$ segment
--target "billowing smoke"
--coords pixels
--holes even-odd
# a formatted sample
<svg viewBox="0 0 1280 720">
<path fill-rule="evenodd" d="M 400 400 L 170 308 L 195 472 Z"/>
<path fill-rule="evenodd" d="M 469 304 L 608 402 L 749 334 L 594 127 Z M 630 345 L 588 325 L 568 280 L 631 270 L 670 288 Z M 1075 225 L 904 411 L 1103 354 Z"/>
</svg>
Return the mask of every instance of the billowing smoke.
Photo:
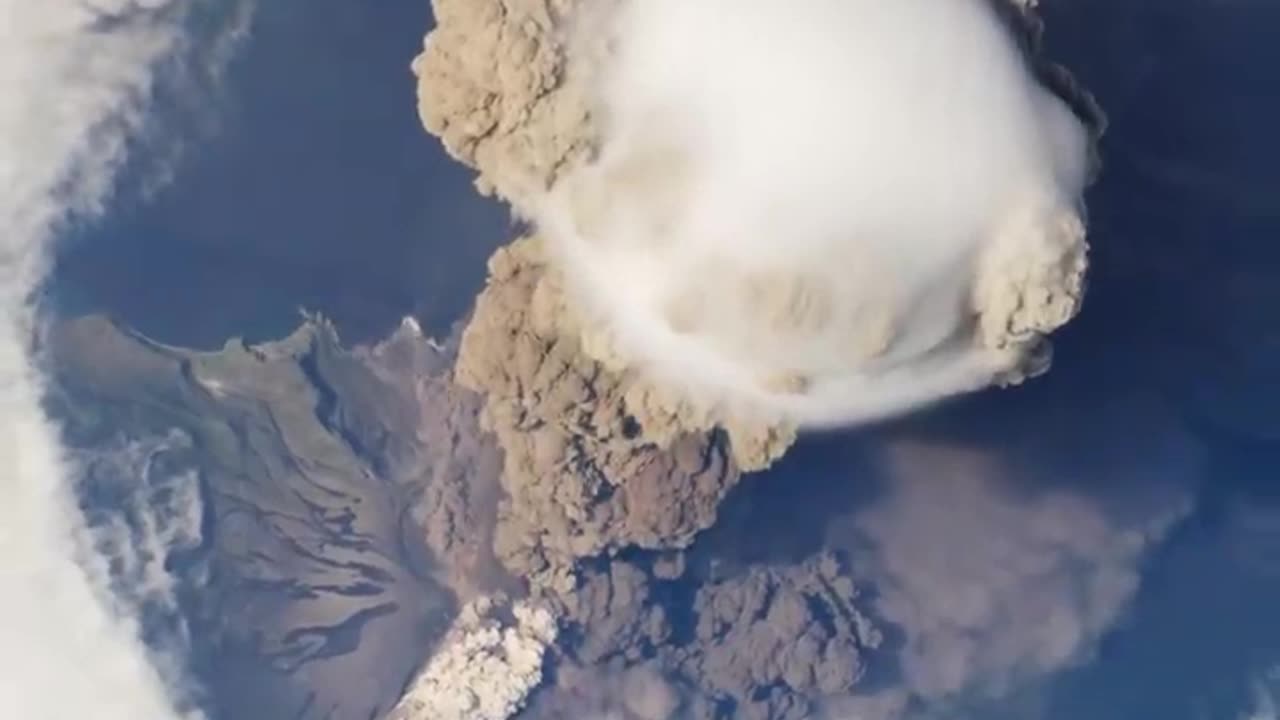
<svg viewBox="0 0 1280 720">
<path fill-rule="evenodd" d="M 390 716 L 388 720 L 417 720 L 424 717 L 439 720 L 506 720 L 521 708 L 530 692 L 542 681 L 544 655 L 557 636 L 555 619 L 545 610 L 518 602 L 508 608 L 501 598 L 482 596 L 463 608 L 438 654 L 434 656 L 413 683 Z M 505 623 L 501 616 L 505 611 L 512 619 Z"/>
<path fill-rule="evenodd" d="M 0 167 L 0 321 L 0 459 L 6 496 L 0 509 L 0 716 L 34 720 L 91 717 L 113 720 L 163 719 L 177 716 L 162 678 L 147 659 L 135 620 L 122 611 L 101 581 L 108 575 L 92 555 L 69 483 L 70 469 L 56 430 L 41 408 L 43 379 L 32 351 L 38 322 L 32 299 L 45 274 L 50 243 L 69 222 L 102 211 L 131 137 L 142 127 L 142 111 L 154 87 L 158 65 L 181 47 L 185 4 L 157 0 L 0 0 Z"/>
<path fill-rule="evenodd" d="M 721 570 L 695 537 L 723 529 L 720 504 L 745 473 L 767 468 L 793 445 L 796 425 L 840 425 L 879 418 L 994 383 L 1013 383 L 1047 368 L 1047 335 L 1079 310 L 1087 261 L 1081 196 L 1094 138 L 1066 103 L 1040 85 L 1030 42 L 1006 22 L 1031 3 L 976 0 L 800 0 L 788 4 L 748 0 L 433 0 L 437 23 L 415 62 L 421 120 L 451 155 L 478 172 L 478 189 L 502 196 L 535 230 L 493 256 L 489 280 L 462 335 L 454 378 L 485 398 L 482 422 L 505 453 L 494 554 L 563 624 L 553 685 L 530 705 L 534 718 L 624 712 L 599 677 L 623 677 L 643 658 L 688 691 L 688 717 L 811 718 L 816 697 L 854 695 L 879 705 L 876 717 L 902 717 L 911 702 L 1017 681 L 1042 653 L 1046 665 L 1082 654 L 1127 599 L 1131 584 L 1100 600 L 1079 637 L 1056 655 L 1032 639 L 948 682 L 930 685 L 935 669 L 919 663 L 886 693 L 869 695 L 877 662 L 888 655 L 852 576 L 865 564 L 861 588 L 908 602 L 929 583 L 930 566 L 890 555 L 895 540 L 929 505 L 926 491 L 859 519 L 858 542 L 887 550 L 844 567 L 837 561 Z M 1101 548 L 1047 548 L 1069 566 L 1111 556 L 1127 582 L 1141 553 L 1090 506 L 1078 513 L 1109 533 Z M 982 484 L 969 488 L 972 511 L 1020 520 L 1021 502 Z M 692 552 L 691 571 L 628 564 L 613 553 L 631 549 Z M 886 623 L 938 643 L 925 608 L 919 622 L 885 605 Z M 989 540 L 980 523 L 954 527 L 948 548 Z M 1001 627 L 977 624 L 961 640 L 1002 645 Z M 1090 581 L 1051 572 L 1048 579 L 1069 594 Z M 905 522 L 876 536 L 874 519 L 895 513 Z M 1076 507 L 1053 496 L 1037 518 Z M 1037 586 L 1038 576 L 1015 581 L 1009 595 Z M 705 581 L 692 599 L 674 588 Z M 907 663 L 920 644 L 892 657 Z"/>
<path fill-rule="evenodd" d="M 1126 399 L 1109 403 L 1106 416 L 1092 417 L 1092 428 L 1080 410 L 1068 412 L 1070 432 L 1044 433 L 1002 424 L 1000 449 L 899 441 L 886 447 L 882 488 L 874 501 L 837 525 L 832 540 L 851 550 L 856 574 L 875 589 L 874 613 L 893 630 L 894 681 L 887 691 L 857 698 L 834 710 L 831 717 L 858 720 L 929 717 L 982 717 L 981 703 L 1030 687 L 1057 672 L 1090 660 L 1099 640 L 1119 622 L 1138 592 L 1146 560 L 1191 511 L 1203 458 L 1201 445 L 1177 424 L 1161 417 L 1165 406 Z M 1146 427 L 1146 436 L 1137 440 L 1123 428 Z"/>
<path fill-rule="evenodd" d="M 549 240 L 587 327 L 587 352 L 609 364 L 640 369 L 651 381 L 713 415 L 821 425 L 868 421 L 997 382 L 1013 382 L 1045 369 L 1048 357 L 1044 336 L 1078 311 L 1086 260 L 1080 194 L 1088 172 L 1088 134 L 1064 102 L 1038 83 L 1015 36 L 988 0 L 798 0 L 651 0 L 591 4 L 579 14 L 568 70 L 584 87 L 600 139 L 596 156 L 558 179 L 547 194 L 522 202 Z"/>
</svg>

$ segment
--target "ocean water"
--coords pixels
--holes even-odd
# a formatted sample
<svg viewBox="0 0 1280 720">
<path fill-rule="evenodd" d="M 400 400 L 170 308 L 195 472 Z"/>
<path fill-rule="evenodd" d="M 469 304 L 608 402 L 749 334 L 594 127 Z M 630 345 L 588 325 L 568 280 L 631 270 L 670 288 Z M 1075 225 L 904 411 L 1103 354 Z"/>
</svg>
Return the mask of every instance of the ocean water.
<svg viewBox="0 0 1280 720">
<path fill-rule="evenodd" d="M 300 307 L 335 320 L 345 341 L 364 342 L 384 336 L 406 315 L 415 314 L 428 330 L 442 335 L 466 310 L 482 282 L 486 256 L 511 235 L 506 210 L 474 193 L 469 172 L 447 158 L 439 144 L 422 130 L 415 112 L 414 80 L 408 68 L 432 19 L 425 0 L 368 2 L 288 0 L 256 3 L 249 31 L 218 84 L 186 90 L 160 108 L 151 145 L 181 150 L 149 163 L 143 146 L 108 220 L 63 244 L 51 292 L 67 313 L 105 312 L 161 342 L 212 349 L 237 334 L 254 341 L 281 337 L 298 325 Z"/>
</svg>

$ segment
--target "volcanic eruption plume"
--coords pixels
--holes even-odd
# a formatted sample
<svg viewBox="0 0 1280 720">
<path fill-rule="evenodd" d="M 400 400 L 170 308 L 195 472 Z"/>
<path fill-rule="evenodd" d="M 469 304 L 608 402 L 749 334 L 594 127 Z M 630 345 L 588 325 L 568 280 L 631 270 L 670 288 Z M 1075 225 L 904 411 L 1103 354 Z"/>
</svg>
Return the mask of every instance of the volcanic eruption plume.
<svg viewBox="0 0 1280 720">
<path fill-rule="evenodd" d="M 1027 0 L 975 0 L 433 0 L 436 23 L 415 63 L 421 120 L 454 158 L 478 171 L 477 188 L 507 200 L 530 231 L 490 259 L 488 281 L 460 338 L 453 379 L 484 399 L 479 426 L 492 433 L 504 457 L 491 544 L 500 566 L 526 581 L 530 602 L 549 608 L 564 631 L 551 653 L 589 675 L 611 654 L 655 661 L 698 698 L 733 697 L 770 717 L 795 717 L 821 675 L 824 694 L 841 694 L 855 687 L 880 635 L 858 612 L 859 595 L 837 561 L 794 572 L 756 566 L 697 595 L 709 629 L 724 598 L 774 597 L 773 587 L 825 603 L 848 627 L 822 636 L 833 662 L 785 665 L 764 652 L 760 673 L 743 668 L 755 656 L 720 638 L 712 630 L 675 648 L 654 588 L 683 575 L 681 557 L 716 520 L 722 502 L 746 473 L 764 469 L 788 451 L 801 427 L 857 424 L 897 414 L 961 393 L 1019 381 L 1048 368 L 1048 335 L 1079 312 L 1087 255 L 1081 194 L 1090 174 L 1097 129 L 1074 90 L 1047 86 Z M 561 700 L 582 707 L 582 684 L 565 670 L 536 710 L 555 718 Z M 501 708 L 523 704 L 533 675 L 511 672 Z M 652 572 L 614 556 L 631 550 L 661 551 L 665 569 Z M 807 628 L 809 605 L 799 601 L 776 612 Z M 487 649 L 470 664 L 489 667 Z M 662 651 L 625 653 L 628 644 Z"/>
<path fill-rule="evenodd" d="M 884 417 L 954 394 L 1034 375 L 1048 364 L 1045 337 L 1079 310 L 1087 254 L 1079 200 L 1088 170 L 1088 133 L 1066 104 L 1038 83 L 1015 37 L 987 0 L 806 0 L 784 3 L 755 0 L 651 0 L 594 6 L 579 16 L 569 42 L 569 75 L 582 83 L 599 136 L 596 153 L 525 204 L 550 246 L 584 326 L 587 352 L 610 366 L 629 368 L 711 417 L 748 417 L 800 425 L 848 424 Z"/>
</svg>

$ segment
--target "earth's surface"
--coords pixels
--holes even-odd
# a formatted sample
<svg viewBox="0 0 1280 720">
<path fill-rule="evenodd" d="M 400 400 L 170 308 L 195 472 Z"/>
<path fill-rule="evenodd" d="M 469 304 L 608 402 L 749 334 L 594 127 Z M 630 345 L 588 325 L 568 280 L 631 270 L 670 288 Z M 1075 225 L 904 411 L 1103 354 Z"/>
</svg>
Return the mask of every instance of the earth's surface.
<svg viewBox="0 0 1280 720">
<path fill-rule="evenodd" d="M 478 427 L 478 400 L 447 383 L 458 331 L 484 281 L 488 256 L 514 234 L 506 209 L 475 194 L 469 172 L 452 161 L 417 122 L 409 65 L 432 21 L 425 0 L 275 0 L 258 4 L 250 32 L 198 129 L 176 112 L 168 132 L 193 136 L 167 183 L 152 192 L 125 192 L 103 221 L 62 244 L 49 285 L 58 318 L 48 340 L 57 373 L 50 405 L 88 467 L 80 504 L 96 527 L 124 529 L 117 542 L 165 542 L 142 568 L 118 568 L 124 593 L 132 573 L 165 572 L 176 582 L 175 600 L 140 597 L 149 642 L 181 650 L 199 702 L 215 720 L 372 719 L 390 710 L 453 621 L 460 601 L 435 556 L 457 518 L 432 510 L 447 477 L 495 477 L 502 460 Z M 720 508 L 719 521 L 677 560 L 691 569 L 662 575 L 668 557 L 624 549 L 615 567 L 650 568 L 657 578 L 645 599 L 670 617 L 672 648 L 690 641 L 697 593 L 746 578 L 767 586 L 831 552 L 868 599 L 914 593 L 945 599 L 946 611 L 916 607 L 898 612 L 953 614 L 976 592 L 976 614 L 899 657 L 954 652 L 971 666 L 1003 668 L 965 709 L 944 709 L 942 717 L 1120 720 L 1248 720 L 1275 717 L 1280 687 L 1280 254 L 1280 97 L 1275 81 L 1280 1 L 1044 0 L 1047 51 L 1094 93 L 1110 119 L 1102 149 L 1106 169 L 1089 197 L 1093 271 L 1085 312 L 1058 337 L 1053 372 L 1015 390 L 981 394 L 875 428 L 807 436 L 773 470 L 744 478 Z M 1089 646 L 1060 664 L 1020 608 L 1059 603 L 1049 611 Z M 768 644 L 724 635 L 723 647 L 692 659 L 708 676 Z M 882 662 L 867 636 L 859 636 L 870 688 L 913 670 Z M 893 612 L 880 612 L 884 648 L 896 649 Z M 986 473 L 1000 474 L 1005 492 L 979 491 Z M 629 599 L 608 598 L 597 627 Z M 637 658 L 601 648 L 602 664 Z M 551 698 L 529 711 L 557 718 Z M 631 626 L 598 631 L 642 635 Z M 895 551 L 869 555 L 868 543 Z"/>
</svg>

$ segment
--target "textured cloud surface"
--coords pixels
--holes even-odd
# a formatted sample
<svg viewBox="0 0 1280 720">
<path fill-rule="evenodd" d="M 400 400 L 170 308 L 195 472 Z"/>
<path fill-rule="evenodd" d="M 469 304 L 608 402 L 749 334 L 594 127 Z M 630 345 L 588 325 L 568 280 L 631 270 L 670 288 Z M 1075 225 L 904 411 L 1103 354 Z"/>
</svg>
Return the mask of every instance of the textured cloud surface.
<svg viewBox="0 0 1280 720">
<path fill-rule="evenodd" d="M 543 656 L 556 637 L 556 620 L 546 610 L 517 603 L 508 609 L 494 598 L 484 596 L 463 608 L 442 649 L 427 665 L 408 690 L 404 698 L 390 716 L 389 720 L 415 720 L 422 717 L 437 720 L 505 720 L 520 709 L 529 693 L 542 681 Z M 497 617 L 503 609 L 510 613 L 512 621 L 506 624 Z"/>
<path fill-rule="evenodd" d="M 204 541 L 204 507 L 198 473 L 192 468 L 172 467 L 171 458 L 191 449 L 191 437 L 175 430 L 164 435 L 135 441 L 115 440 L 104 447 L 71 455 L 83 471 L 79 492 L 92 499 L 84 515 L 96 554 L 107 560 L 108 580 L 114 597 L 130 611 L 145 619 L 142 635 L 164 680 L 172 687 L 186 691 L 185 659 L 191 648 L 190 629 L 178 601 L 179 585 L 184 578 L 171 570 L 187 555 L 199 549 Z M 193 697 L 179 695 L 178 702 L 195 701 Z"/>
<path fill-rule="evenodd" d="M 505 451 L 508 490 L 536 484 L 561 503 L 596 505 L 607 495 L 565 487 L 552 493 L 547 481 L 588 462 L 615 486 L 626 481 L 615 473 L 640 460 L 631 448 L 668 449 L 677 441 L 721 428 L 735 466 L 746 471 L 767 467 L 793 444 L 797 422 L 844 422 L 901 410 L 949 394 L 1043 370 L 1048 358 L 1043 336 L 1078 310 L 1085 249 L 1076 197 L 1085 172 L 1087 134 L 1063 103 L 1036 84 L 1019 42 L 983 3 L 964 2 L 875 11 L 872 18 L 912 47 L 932 48 L 902 68 L 910 82 L 900 88 L 879 53 L 846 49 L 839 31 L 871 6 L 862 2 L 806 2 L 799 13 L 756 2 L 735 10 L 722 46 L 678 43 L 691 24 L 717 8 L 714 2 L 647 6 L 570 0 L 434 0 L 436 24 L 415 63 L 421 120 L 452 156 L 478 171 L 477 187 L 505 198 L 520 213 L 543 221 L 540 236 L 497 254 L 459 355 L 459 380 L 489 397 L 490 423 Z M 657 284 L 688 299 L 660 309 L 683 308 L 711 334 L 646 339 L 654 317 L 625 297 L 613 304 L 616 287 L 647 293 L 644 267 L 669 269 Z M 596 251 L 611 245 L 587 243 L 578 230 L 588 226 L 604 236 L 640 233 L 610 252 L 620 272 L 599 270 Z M 955 126 L 931 124 L 926 92 L 913 83 L 951 88 L 940 95 Z M 649 123 L 635 114 L 669 114 L 682 95 L 704 114 Z M 974 31 L 939 37 L 938 22 L 912 28 L 936 10 Z M 751 47 L 757 37 L 791 50 L 771 69 Z M 873 271 L 843 242 L 853 237 L 889 265 Z M 633 99 L 593 90 L 614 77 L 637 84 Z M 846 131 L 853 126 L 895 133 L 884 139 L 904 156 Z M 915 148 L 898 131 L 900 117 L 919 127 L 932 144 Z M 885 351 L 858 359 L 844 351 L 879 335 Z M 895 294 L 867 304 L 867 277 Z M 884 93 L 884 112 L 856 112 L 874 92 Z M 600 59 L 603 77 L 584 72 L 575 61 Z M 681 46 L 669 56 L 646 60 L 665 41 Z M 822 49 L 849 71 L 840 74 L 820 62 Z M 864 151 L 881 164 L 873 168 L 847 157 Z M 737 59 L 762 76 L 733 75 Z M 647 249 L 663 229 L 674 242 Z M 775 219 L 760 224 L 762 207 L 779 210 Z M 782 222 L 796 222 L 796 235 L 776 232 Z M 824 44 L 793 42 L 797 34 L 826 40 Z M 791 33 L 772 38 L 772 19 Z M 821 94 L 822 81 L 848 92 Z M 955 167 L 930 181 L 939 162 Z M 717 120 L 742 131 L 717 133 Z M 716 271 L 698 276 L 691 261 Z M 948 141 L 956 133 L 979 146 Z M 762 94 L 796 84 L 777 98 Z M 566 516 L 595 515 L 575 507 Z"/>
<path fill-rule="evenodd" d="M 0 222 L 5 229 L 0 241 L 0 428 L 0 472 L 6 490 L 0 513 L 0 716 L 34 720 L 92 716 L 106 720 L 158 720 L 176 715 L 160 677 L 149 663 L 132 620 L 121 616 L 100 584 L 105 568 L 88 568 L 87 547 L 68 481 L 70 470 L 59 444 L 58 433 L 41 409 L 42 380 L 30 353 L 36 319 L 29 299 L 42 277 L 51 240 L 67 219 L 97 213 L 107 198 L 129 137 L 141 123 L 141 109 L 152 88 L 154 66 L 180 44 L 178 7 L 162 0 L 40 0 L 1 0 L 0 7 L 0 157 Z"/>
<path fill-rule="evenodd" d="M 1076 314 L 1086 257 L 1079 195 L 1088 169 L 1089 132 L 1063 102 L 1040 86 L 1019 36 L 983 1 L 897 3 L 809 0 L 792 4 L 584 0 L 434 0 L 436 26 L 415 63 L 421 119 L 455 158 L 478 171 L 478 189 L 502 196 L 536 231 L 496 253 L 459 350 L 455 379 L 485 397 L 484 423 L 505 453 L 494 553 L 567 627 L 555 649 L 564 672 L 533 714 L 592 706 L 594 669 L 653 657 L 689 693 L 689 717 L 716 717 L 729 706 L 742 717 L 807 717 L 812 695 L 850 693 L 879 637 L 869 621 L 827 628 L 824 618 L 859 618 L 859 595 L 834 563 L 821 571 L 756 565 L 722 577 L 717 570 L 697 570 L 710 585 L 693 599 L 673 591 L 684 561 L 637 562 L 609 558 L 628 549 L 678 551 L 715 523 L 720 504 L 746 471 L 762 470 L 788 450 L 798 425 L 848 423 L 900 412 L 944 396 L 1039 373 L 1049 360 L 1044 336 Z M 765 628 L 723 638 L 712 618 L 735 603 L 769 609 L 774 587 L 791 587 L 827 608 L 810 616 L 781 601 L 782 637 Z M 796 657 L 739 652 L 739 644 L 786 642 L 787 637 L 807 637 Z M 705 638 L 667 619 L 706 618 Z"/>
<path fill-rule="evenodd" d="M 1086 253 L 1079 204 L 1088 164 L 1087 130 L 1062 101 L 1039 84 L 1011 30 L 985 0 L 878 2 L 874 0 L 804 0 L 792 3 L 661 0 L 590 5 L 611 12 L 598 24 L 587 11 L 570 51 L 570 75 L 584 86 L 600 137 L 598 158 L 566 174 L 530 208 L 566 275 L 570 296 L 586 319 L 589 352 L 618 366 L 635 368 L 679 397 L 725 418 L 751 413 L 800 424 L 840 424 L 884 417 L 956 393 L 1040 372 L 1047 359 L 1042 337 L 1074 316 L 1080 301 Z"/>
</svg>

